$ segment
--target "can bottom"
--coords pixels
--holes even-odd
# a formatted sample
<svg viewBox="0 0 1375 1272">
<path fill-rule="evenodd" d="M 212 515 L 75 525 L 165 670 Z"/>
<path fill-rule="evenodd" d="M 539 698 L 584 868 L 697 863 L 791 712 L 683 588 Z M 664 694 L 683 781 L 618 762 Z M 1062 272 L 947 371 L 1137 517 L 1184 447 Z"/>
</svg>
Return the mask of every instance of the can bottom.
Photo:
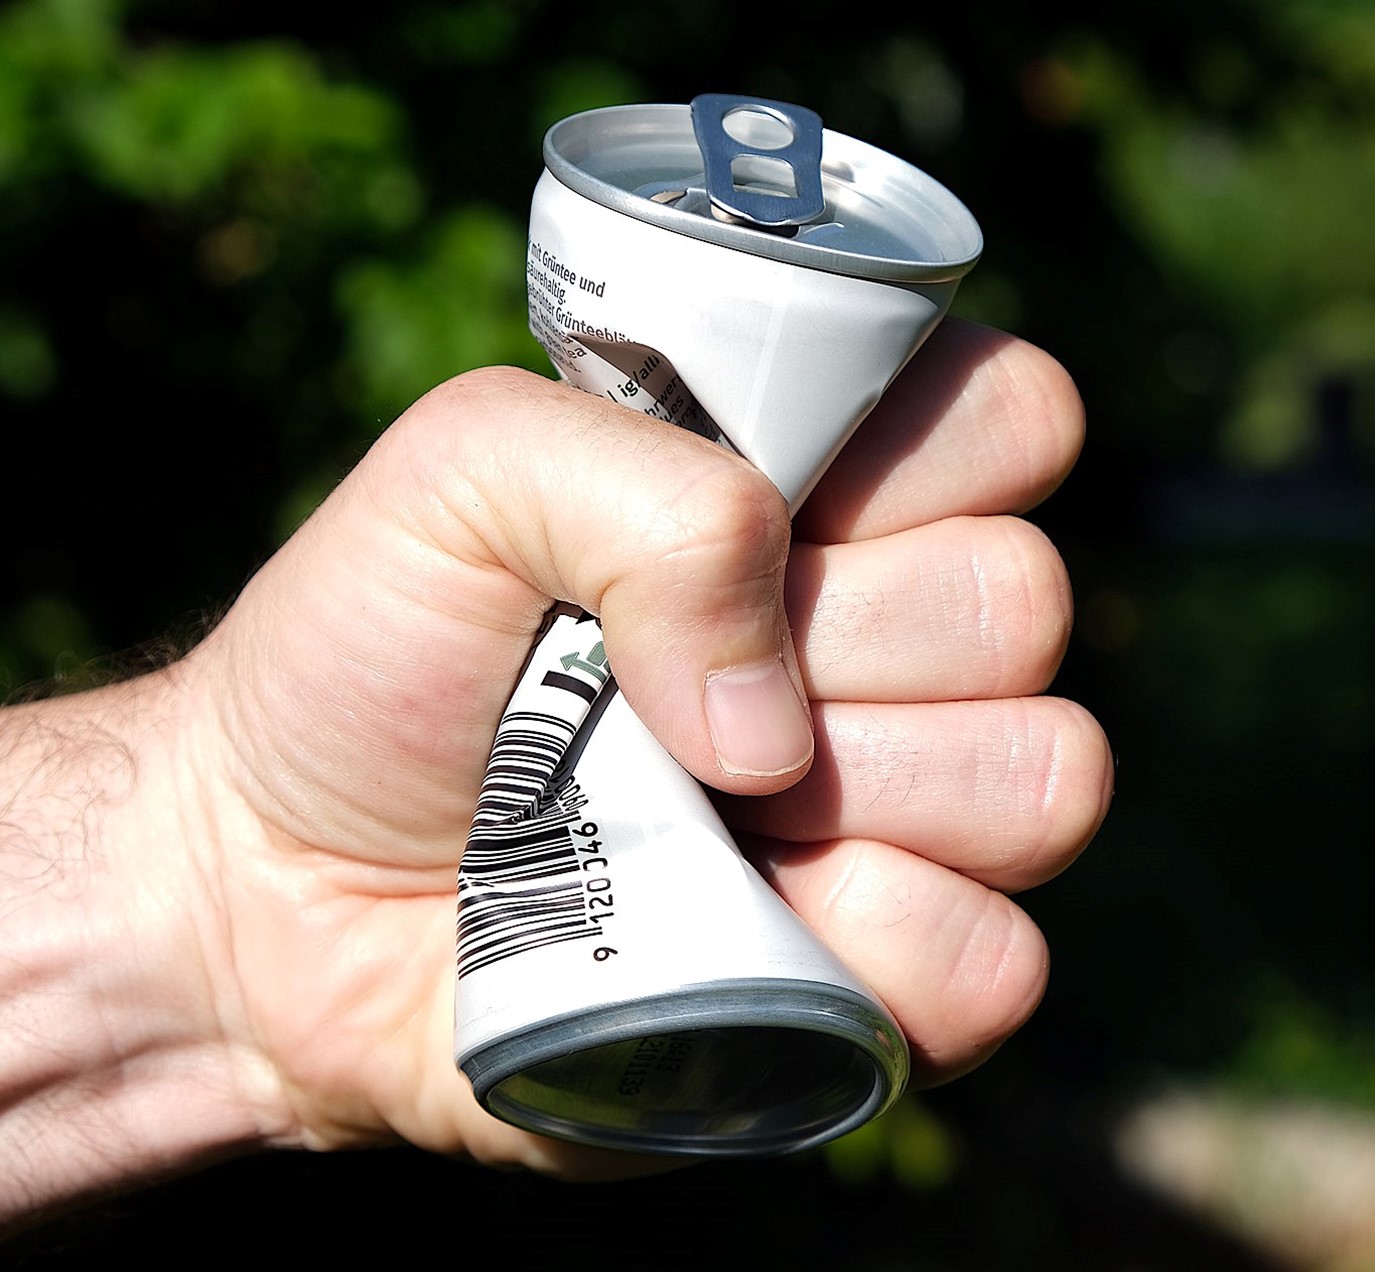
<svg viewBox="0 0 1375 1272">
<path fill-rule="evenodd" d="M 892 1018 L 858 993 L 823 983 L 758 980 L 689 988 L 538 1025 L 491 1043 L 460 1062 L 483 1106 L 502 1119 L 537 1133 L 592 1145 L 636 1151 L 718 1156 L 772 1155 L 815 1146 L 855 1128 L 880 1113 L 900 1094 L 908 1073 L 907 1048 Z"/>
</svg>

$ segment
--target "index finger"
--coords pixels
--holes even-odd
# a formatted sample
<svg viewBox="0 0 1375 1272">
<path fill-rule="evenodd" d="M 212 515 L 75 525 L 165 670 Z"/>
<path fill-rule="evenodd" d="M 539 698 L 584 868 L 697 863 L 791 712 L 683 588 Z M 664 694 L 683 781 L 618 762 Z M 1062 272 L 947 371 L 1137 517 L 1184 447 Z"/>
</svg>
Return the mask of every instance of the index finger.
<svg viewBox="0 0 1375 1272">
<path fill-rule="evenodd" d="M 804 505 L 794 524 L 795 538 L 822 544 L 875 538 L 955 515 L 980 515 L 1024 512 L 1048 496 L 1070 471 L 1082 445 L 1084 422 L 1082 402 L 1070 377 L 1060 364 L 1035 346 L 1005 333 L 956 319 L 946 319 L 899 375 Z"/>
</svg>

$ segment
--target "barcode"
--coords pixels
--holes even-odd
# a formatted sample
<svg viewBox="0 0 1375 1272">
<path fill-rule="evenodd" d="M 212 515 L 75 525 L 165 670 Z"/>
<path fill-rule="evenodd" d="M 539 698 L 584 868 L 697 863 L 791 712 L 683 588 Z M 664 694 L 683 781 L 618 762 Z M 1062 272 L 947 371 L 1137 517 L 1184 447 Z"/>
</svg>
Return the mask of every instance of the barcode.
<svg viewBox="0 0 1375 1272">
<path fill-rule="evenodd" d="M 580 867 L 569 829 L 587 800 L 570 775 L 557 780 L 553 777 L 576 732 L 576 723 L 547 713 L 509 711 L 498 731 L 459 874 L 457 942 L 459 978 L 507 958 L 538 948 L 597 935 L 601 928 L 589 920 Z"/>
</svg>

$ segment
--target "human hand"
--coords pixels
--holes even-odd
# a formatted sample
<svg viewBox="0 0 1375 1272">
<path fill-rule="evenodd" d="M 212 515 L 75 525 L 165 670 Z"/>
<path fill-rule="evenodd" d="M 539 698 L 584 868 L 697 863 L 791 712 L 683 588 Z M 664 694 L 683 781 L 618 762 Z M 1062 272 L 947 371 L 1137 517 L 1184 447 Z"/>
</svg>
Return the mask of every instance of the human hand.
<svg viewBox="0 0 1375 1272">
<path fill-rule="evenodd" d="M 1007 895 L 1046 881 L 1064 869 L 1090 840 L 1108 811 L 1114 771 L 1110 746 L 1094 718 L 1078 704 L 1042 694 L 1059 667 L 1070 632 L 1073 602 L 1063 564 L 1044 534 L 1016 516 L 1044 500 L 1068 473 L 1082 444 L 1083 408 L 1064 371 L 1038 350 L 1000 332 L 947 319 L 861 427 L 797 518 L 788 570 L 787 603 L 816 729 L 817 754 L 809 773 L 780 795 L 720 801 L 741 842 L 782 896 L 890 1006 L 912 1045 L 915 1085 L 935 1085 L 978 1065 L 1026 1020 L 1044 992 L 1049 961 L 1040 932 Z"/>
<path fill-rule="evenodd" d="M 77 1114 L 96 1074 L 121 1073 L 100 1106 L 120 1147 L 51 1183 L 41 1168 L 78 1139 L 53 1118 L 33 1143 L 30 1203 L 229 1149 L 276 1143 L 329 1148 L 401 1137 L 428 1148 L 585 1177 L 629 1173 L 642 1162 L 531 1136 L 483 1114 L 450 1061 L 455 870 L 498 715 L 551 597 L 598 612 L 622 693 L 686 768 L 716 788 L 782 894 L 886 1001 L 914 1043 L 919 1078 L 935 1082 L 975 1064 L 1023 1021 L 1040 995 L 1047 965 L 1039 933 L 1002 892 L 1053 875 L 1089 838 L 1106 808 L 1111 764 L 1101 731 L 1078 707 L 1034 697 L 1055 671 L 1069 626 L 1068 590 L 1057 556 L 1037 531 L 999 514 L 1030 506 L 1067 472 L 1079 445 L 1079 403 L 1063 373 L 1041 354 L 1009 338 L 947 322 L 887 397 L 803 511 L 789 565 L 787 513 L 770 485 L 740 461 L 698 439 L 520 372 L 479 372 L 442 386 L 406 413 L 298 534 L 253 579 L 219 628 L 166 672 L 94 694 L 5 712 L 5 768 L 49 775 L 45 808 L 89 799 L 89 814 L 61 821 L 73 887 L 31 889 L 0 921 L 75 931 L 76 952 L 51 974 L 101 973 L 82 989 L 103 1022 L 100 1039 L 74 1043 L 79 1026 L 56 1013 L 32 1034 L 80 1064 L 85 1090 L 58 1062 L 35 1068 Z M 816 761 L 805 780 L 813 744 L 796 683 L 815 701 Z M 10 810 L 35 794 L 32 776 L 0 796 Z M 751 673 L 740 710 L 729 671 Z M 780 601 L 786 585 L 797 655 Z"/>
</svg>

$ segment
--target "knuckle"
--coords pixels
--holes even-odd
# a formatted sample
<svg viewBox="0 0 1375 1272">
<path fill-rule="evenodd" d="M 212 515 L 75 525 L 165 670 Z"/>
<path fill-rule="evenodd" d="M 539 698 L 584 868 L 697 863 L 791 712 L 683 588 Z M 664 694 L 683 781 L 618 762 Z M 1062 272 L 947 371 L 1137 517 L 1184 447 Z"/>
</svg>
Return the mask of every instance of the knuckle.
<svg viewBox="0 0 1375 1272">
<path fill-rule="evenodd" d="M 1091 714 L 1076 703 L 1056 698 L 1041 698 L 1028 701 L 1020 729 L 1021 746 L 1014 749 L 1014 764 L 1020 749 L 1025 757 L 1017 777 L 1024 817 L 1021 858 L 1023 875 L 1030 881 L 1041 882 L 1065 869 L 1089 843 L 1106 813 L 1110 757 L 1102 729 Z"/>
<path fill-rule="evenodd" d="M 406 411 L 397 424 L 440 437 L 454 452 L 472 454 L 483 448 L 505 451 L 519 450 L 525 436 L 537 430 L 547 435 L 557 429 L 586 428 L 590 421 L 604 414 L 609 405 L 536 373 L 512 366 L 493 366 L 471 369 L 436 385 Z"/>
<path fill-rule="evenodd" d="M 660 558 L 699 574 L 706 586 L 734 576 L 743 580 L 777 575 L 780 581 L 790 537 L 790 523 L 786 505 L 774 485 L 762 474 L 740 461 L 704 472 L 680 487 L 664 505 L 658 530 Z"/>
<path fill-rule="evenodd" d="M 951 552 L 960 565 L 951 573 L 957 587 L 951 601 L 959 615 L 957 631 L 966 648 L 977 651 L 990 696 L 1009 696 L 1039 692 L 1050 683 L 1067 649 L 1072 623 L 1072 595 L 1067 572 L 1056 549 L 1039 529 L 1016 517 L 978 518 L 958 525 Z"/>
<path fill-rule="evenodd" d="M 495 448 L 495 434 L 530 415 L 530 402 L 545 381 L 531 373 L 511 367 L 489 367 L 468 371 L 440 383 L 416 400 L 383 435 L 382 445 L 413 463 L 427 468 L 442 463 L 465 462 L 467 458 Z"/>
<path fill-rule="evenodd" d="M 1021 463 L 1030 506 L 1046 497 L 1071 470 L 1084 444 L 1086 421 L 1083 400 L 1069 372 L 1056 358 L 1028 343 L 1017 361 L 1000 364 L 1001 383 L 998 389 L 1016 418 L 1041 420 L 1043 426 L 1018 432 L 1022 447 Z"/>
<path fill-rule="evenodd" d="M 969 897 L 970 913 L 962 917 L 968 925 L 961 956 L 952 969 L 951 1003 L 959 1008 L 966 1044 L 975 1054 L 997 1045 L 1017 1030 L 1031 1015 L 1044 993 L 1048 964 L 1046 943 L 1038 927 L 1017 905 L 998 892 L 979 890 Z"/>
<path fill-rule="evenodd" d="M 1073 608 L 1071 584 L 1063 560 L 1044 533 L 1027 522 L 1011 517 L 1000 520 L 1001 539 L 998 550 L 992 554 L 988 570 L 997 577 L 979 589 L 978 628 L 993 647 L 993 656 L 1001 662 L 1000 677 L 1007 693 L 1043 690 L 1053 678 L 1066 652 L 1072 626 Z"/>
<path fill-rule="evenodd" d="M 497 405 L 513 399 L 522 403 L 528 401 L 539 386 L 550 386 L 551 382 L 531 372 L 509 366 L 491 366 L 469 370 L 442 382 L 423 399 L 437 398 L 446 405 L 455 398 L 461 401 L 480 401 Z"/>
</svg>

